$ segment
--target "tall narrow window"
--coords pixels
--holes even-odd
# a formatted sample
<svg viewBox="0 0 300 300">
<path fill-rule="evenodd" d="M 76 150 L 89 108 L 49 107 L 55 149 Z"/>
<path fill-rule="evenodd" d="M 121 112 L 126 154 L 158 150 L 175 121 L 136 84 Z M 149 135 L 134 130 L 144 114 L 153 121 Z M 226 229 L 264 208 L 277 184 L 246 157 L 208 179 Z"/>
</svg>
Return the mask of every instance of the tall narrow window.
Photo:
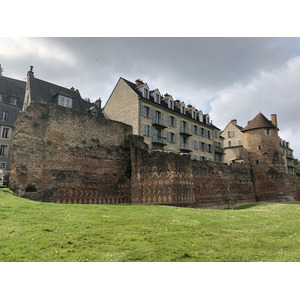
<svg viewBox="0 0 300 300">
<path fill-rule="evenodd" d="M 9 115 L 8 111 L 2 111 L 1 117 L 1 121 L 8 122 L 8 119 Z"/>
<path fill-rule="evenodd" d="M 10 128 L 7 127 L 3 127 L 2 129 L 1 138 L 4 139 L 9 140 L 10 138 Z"/>
<path fill-rule="evenodd" d="M 8 155 L 8 145 L 0 145 L 0 156 L 3 157 L 7 157 Z"/>
</svg>

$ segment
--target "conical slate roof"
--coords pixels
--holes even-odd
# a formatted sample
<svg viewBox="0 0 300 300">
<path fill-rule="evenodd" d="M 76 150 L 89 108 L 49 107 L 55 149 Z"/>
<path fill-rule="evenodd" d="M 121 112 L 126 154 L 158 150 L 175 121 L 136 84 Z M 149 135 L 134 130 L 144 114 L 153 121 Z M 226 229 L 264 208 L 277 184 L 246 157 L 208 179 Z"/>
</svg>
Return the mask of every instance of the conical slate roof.
<svg viewBox="0 0 300 300">
<path fill-rule="evenodd" d="M 248 125 L 241 131 L 244 132 L 250 130 L 262 128 L 276 128 L 276 126 L 272 124 L 272 122 L 267 119 L 262 113 L 260 113 L 256 115 L 256 116 L 253 120 L 249 121 Z"/>
</svg>

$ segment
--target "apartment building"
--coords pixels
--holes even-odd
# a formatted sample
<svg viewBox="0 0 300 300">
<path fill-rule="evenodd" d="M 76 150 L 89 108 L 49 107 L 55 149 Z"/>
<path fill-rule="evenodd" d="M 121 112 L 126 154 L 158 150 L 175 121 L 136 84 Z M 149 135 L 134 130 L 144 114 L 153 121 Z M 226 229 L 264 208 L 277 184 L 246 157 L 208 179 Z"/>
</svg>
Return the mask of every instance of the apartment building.
<svg viewBox="0 0 300 300">
<path fill-rule="evenodd" d="M 284 164 L 286 168 L 286 172 L 289 174 L 295 174 L 295 166 L 294 162 L 293 149 L 290 148 L 290 143 L 280 138 L 279 139 L 279 143 Z"/>
<path fill-rule="evenodd" d="M 224 139 L 224 163 L 231 164 L 229 163 L 237 162 L 242 163 L 244 162 L 243 153 L 243 136 L 242 131 L 243 127 L 239 126 L 236 119 L 232 119 L 228 124 L 222 132 L 221 135 Z"/>
<path fill-rule="evenodd" d="M 122 78 L 120 78 L 103 109 L 104 117 L 128 124 L 133 127 L 133 134 L 143 136 L 145 143 L 149 145 L 149 149 L 161 149 L 167 151 L 173 151 L 179 153 L 189 153 L 192 159 L 204 161 L 206 160 L 219 162 L 223 162 L 223 139 L 220 135 L 220 129 L 212 124 L 209 114 L 205 114 L 201 111 L 190 105 L 186 106 L 183 101 L 176 100 L 169 94 L 162 95 L 159 89 L 150 90 L 148 84 L 139 79 L 134 83 Z"/>
<path fill-rule="evenodd" d="M 11 170 L 10 169 L 9 159 L 10 155 L 10 151 L 12 144 L 14 129 L 15 122 L 17 118 L 19 112 L 22 108 L 24 99 L 26 82 L 14 79 L 8 77 L 2 76 L 2 70 L 0 64 L 0 169 L 7 171 Z"/>
</svg>

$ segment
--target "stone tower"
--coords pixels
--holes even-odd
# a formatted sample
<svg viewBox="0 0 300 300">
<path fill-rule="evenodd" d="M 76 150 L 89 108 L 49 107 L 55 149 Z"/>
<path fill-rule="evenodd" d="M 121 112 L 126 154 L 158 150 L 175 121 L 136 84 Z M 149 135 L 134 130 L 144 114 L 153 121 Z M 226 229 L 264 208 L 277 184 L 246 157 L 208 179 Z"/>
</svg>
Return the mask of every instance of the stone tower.
<svg viewBox="0 0 300 300">
<path fill-rule="evenodd" d="M 277 116 L 274 114 L 271 115 L 271 121 L 266 118 L 262 113 L 258 113 L 253 120 L 249 121 L 247 126 L 242 130 L 243 134 L 244 160 L 245 163 L 249 163 L 253 166 L 259 166 L 266 167 L 271 166 L 281 171 L 284 165 L 280 149 L 278 133 L 277 120 Z"/>
</svg>

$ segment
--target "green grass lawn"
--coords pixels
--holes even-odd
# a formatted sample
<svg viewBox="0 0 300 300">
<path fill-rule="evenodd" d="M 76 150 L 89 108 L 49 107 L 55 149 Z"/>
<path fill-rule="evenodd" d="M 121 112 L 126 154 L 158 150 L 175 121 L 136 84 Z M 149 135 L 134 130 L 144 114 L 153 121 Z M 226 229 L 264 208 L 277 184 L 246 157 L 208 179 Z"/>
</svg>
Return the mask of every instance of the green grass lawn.
<svg viewBox="0 0 300 300">
<path fill-rule="evenodd" d="M 57 204 L 36 202 L 14 196 L 6 189 L 0 189 L 0 261 L 52 261 L 86 261 L 108 262 L 117 261 L 121 262 L 130 261 L 190 262 L 205 261 L 213 262 L 236 261 L 244 262 L 249 261 L 300 261 L 300 203 L 266 203 L 249 205 L 233 210 L 218 210 L 196 209 L 161 206 L 131 205 L 93 205 Z"/>
</svg>

